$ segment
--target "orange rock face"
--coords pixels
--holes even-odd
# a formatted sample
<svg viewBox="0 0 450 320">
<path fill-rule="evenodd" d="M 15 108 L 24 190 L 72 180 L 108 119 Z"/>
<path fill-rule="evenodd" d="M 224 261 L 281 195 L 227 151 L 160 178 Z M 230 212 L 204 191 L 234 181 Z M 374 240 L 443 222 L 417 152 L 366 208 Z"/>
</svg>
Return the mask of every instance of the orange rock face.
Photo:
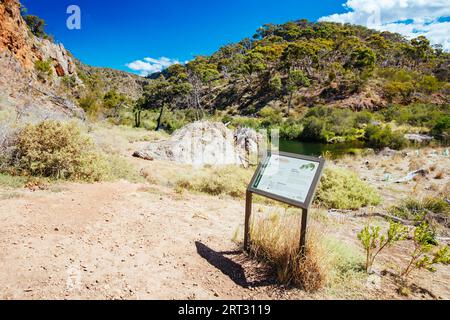
<svg viewBox="0 0 450 320">
<path fill-rule="evenodd" d="M 30 69 L 32 68 L 37 57 L 33 39 L 30 36 L 28 28 L 21 16 L 20 11 L 20 6 L 17 0 L 3 0 L 0 4 L 0 51 L 9 50 L 21 63 L 25 68 Z"/>
</svg>

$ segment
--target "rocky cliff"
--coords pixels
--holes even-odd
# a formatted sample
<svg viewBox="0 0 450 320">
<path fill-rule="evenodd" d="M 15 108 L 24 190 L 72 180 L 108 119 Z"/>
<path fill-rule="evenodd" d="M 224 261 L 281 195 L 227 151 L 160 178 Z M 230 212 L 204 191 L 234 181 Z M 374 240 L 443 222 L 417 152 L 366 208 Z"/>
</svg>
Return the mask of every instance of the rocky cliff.
<svg viewBox="0 0 450 320">
<path fill-rule="evenodd" d="M 0 109 L 14 108 L 19 115 L 26 114 L 45 118 L 52 117 L 68 117 L 75 116 L 83 118 L 85 113 L 71 100 L 71 93 L 63 87 L 69 78 L 72 83 L 83 85 L 77 74 L 75 64 L 70 54 L 62 44 L 55 44 L 48 40 L 35 37 L 29 30 L 20 13 L 20 3 L 16 0 L 0 0 Z M 36 66 L 39 62 L 49 67 L 44 76 Z"/>
</svg>

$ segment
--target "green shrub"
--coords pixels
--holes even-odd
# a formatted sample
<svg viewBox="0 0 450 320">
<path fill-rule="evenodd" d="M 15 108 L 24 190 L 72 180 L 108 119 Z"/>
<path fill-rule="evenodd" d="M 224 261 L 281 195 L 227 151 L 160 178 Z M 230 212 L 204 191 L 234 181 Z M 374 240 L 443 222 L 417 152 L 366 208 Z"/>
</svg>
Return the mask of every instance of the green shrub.
<svg viewBox="0 0 450 320">
<path fill-rule="evenodd" d="M 445 116 L 438 120 L 437 121 L 431 132 L 435 137 L 447 143 L 450 142 L 450 116 Z"/>
<path fill-rule="evenodd" d="M 371 205 L 377 205 L 382 201 L 377 191 L 367 184 L 358 178 L 356 174 L 347 170 L 335 168 L 327 168 L 324 172 L 316 197 L 316 202 L 328 208 L 341 209 L 347 209 L 352 210 Z"/>
<path fill-rule="evenodd" d="M 424 76 L 421 81 L 417 84 L 418 89 L 423 92 L 427 94 L 431 94 L 437 91 L 441 88 L 441 85 L 439 81 L 433 76 Z"/>
<path fill-rule="evenodd" d="M 379 149 L 386 147 L 393 149 L 399 150 L 407 146 L 407 141 L 405 137 L 401 133 L 397 132 L 393 132 L 390 126 L 381 127 L 374 125 L 368 125 L 365 132 L 365 137 L 369 145 L 374 148 Z"/>
<path fill-rule="evenodd" d="M 280 137 L 281 139 L 290 140 L 296 140 L 300 139 L 301 136 L 303 131 L 303 125 L 295 123 L 295 122 L 288 121 L 282 124 L 280 128 Z"/>
<path fill-rule="evenodd" d="M 308 141 L 317 141 L 326 142 L 327 138 L 326 139 L 325 124 L 322 120 L 315 117 L 310 117 L 305 121 L 303 131 L 301 135 L 301 139 Z"/>
<path fill-rule="evenodd" d="M 345 109 L 336 109 L 336 108 L 320 106 L 318 107 L 311 108 L 303 121 L 304 127 L 303 133 L 301 135 L 301 139 L 308 141 L 326 142 L 330 143 L 350 141 L 363 140 L 364 136 L 364 128 L 366 124 L 370 123 L 373 117 L 369 112 L 355 112 Z"/>
<path fill-rule="evenodd" d="M 41 77 L 50 76 L 53 74 L 52 64 L 52 60 L 50 59 L 45 61 L 39 60 L 37 60 L 34 65 L 35 69 L 39 74 Z"/>
<path fill-rule="evenodd" d="M 408 228 L 399 223 L 396 223 L 391 221 L 388 229 L 385 234 L 381 234 L 381 229 L 377 226 L 368 226 L 364 227 L 362 231 L 357 235 L 363 246 L 365 250 L 366 254 L 366 260 L 365 269 L 367 273 L 370 273 L 375 260 L 378 255 L 385 249 L 391 246 L 395 243 L 402 240 L 406 239 L 408 232 Z"/>
<path fill-rule="evenodd" d="M 450 261 L 450 254 L 449 247 L 446 245 L 439 247 L 434 230 L 430 227 L 428 223 L 423 222 L 415 229 L 413 238 L 414 248 L 410 255 L 410 261 L 400 275 L 406 280 L 414 270 L 418 270 L 423 269 L 432 272 L 436 272 L 435 265 L 440 264 L 448 265 Z"/>
<path fill-rule="evenodd" d="M 445 201 L 438 198 L 428 197 L 420 200 L 411 198 L 402 201 L 398 204 L 393 206 L 389 209 L 389 213 L 395 216 L 405 219 L 412 220 L 416 221 L 422 219 L 429 212 L 450 216 L 450 205 Z"/>
<path fill-rule="evenodd" d="M 413 104 L 406 106 L 392 105 L 376 114 L 383 116 L 385 121 L 389 122 L 394 121 L 399 124 L 407 124 L 413 126 L 433 128 L 440 120 L 450 115 L 450 105 L 442 105 L 444 106 L 428 104 Z"/>
<path fill-rule="evenodd" d="M 19 132 L 16 146 L 17 158 L 16 166 L 22 173 L 27 175 L 49 177 L 59 179 L 64 179 L 88 181 L 98 181 L 107 177 L 109 169 L 106 161 L 102 155 L 95 150 L 93 143 L 90 138 L 83 135 L 75 123 L 66 123 L 50 120 L 35 125 L 30 123 Z"/>
<path fill-rule="evenodd" d="M 262 126 L 264 127 L 268 127 L 281 124 L 283 120 L 283 117 L 281 111 L 277 109 L 270 107 L 265 107 L 259 111 L 259 115 L 262 119 Z"/>
</svg>

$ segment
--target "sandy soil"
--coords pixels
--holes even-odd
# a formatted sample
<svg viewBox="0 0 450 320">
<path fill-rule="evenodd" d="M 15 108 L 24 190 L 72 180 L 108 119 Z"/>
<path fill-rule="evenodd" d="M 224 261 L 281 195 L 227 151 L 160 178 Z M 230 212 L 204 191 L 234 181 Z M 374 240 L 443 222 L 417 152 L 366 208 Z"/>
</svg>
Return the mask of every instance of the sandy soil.
<svg viewBox="0 0 450 320">
<path fill-rule="evenodd" d="M 277 285 L 265 266 L 249 260 L 232 240 L 235 229 L 244 222 L 244 202 L 231 199 L 189 194 L 179 195 L 170 188 L 121 181 L 109 183 L 89 184 L 63 184 L 39 191 L 19 190 L 0 201 L 0 299 L 318 299 L 339 298 L 402 299 L 390 274 L 381 277 L 382 285 L 378 287 L 369 286 L 345 292 L 332 292 L 325 290 L 315 294 L 308 294 L 300 290 L 283 288 Z M 414 279 L 418 289 L 409 297 L 419 299 L 450 298 L 450 272 L 448 267 L 439 267 L 436 274 L 424 272 L 417 274 Z M 356 243 L 355 234 L 369 219 L 358 214 L 330 213 L 327 218 L 331 221 L 329 232 L 345 242 Z M 404 253 L 410 244 L 405 243 L 388 250 L 381 258 L 377 269 L 395 270 L 395 262 L 404 263 L 406 258 Z M 134 159 L 133 164 L 152 169 L 153 163 Z M 367 166 L 359 160 L 354 162 L 353 166 Z"/>
<path fill-rule="evenodd" d="M 148 192 L 147 187 L 123 182 L 91 185 L 65 185 L 60 192 L 42 191 L 21 193 L 20 197 L 1 201 L 0 220 L 2 231 L 0 235 L 0 298 L 7 299 L 67 299 L 87 298 L 138 299 L 193 299 L 226 298 L 236 299 L 277 298 L 277 290 L 272 290 L 268 287 L 262 290 L 244 288 L 253 285 L 252 281 L 266 280 L 252 277 L 252 271 L 259 266 L 246 261 L 243 255 L 234 251 L 238 248 L 231 240 L 233 232 L 242 219 L 242 203 L 218 199 L 214 201 L 198 196 L 176 199 L 166 192 Z M 232 261 L 230 257 L 243 265 Z M 250 266 L 244 270 L 245 264 Z"/>
</svg>

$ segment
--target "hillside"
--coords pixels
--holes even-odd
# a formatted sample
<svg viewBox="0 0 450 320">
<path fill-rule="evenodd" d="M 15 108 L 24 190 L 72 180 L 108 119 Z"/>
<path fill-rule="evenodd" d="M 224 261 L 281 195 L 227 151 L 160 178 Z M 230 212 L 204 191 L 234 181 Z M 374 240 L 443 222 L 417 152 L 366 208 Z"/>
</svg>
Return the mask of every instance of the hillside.
<svg viewBox="0 0 450 320">
<path fill-rule="evenodd" d="M 15 0 L 5 0 L 0 2 L 0 109 L 14 110 L 20 116 L 28 116 L 40 118 L 49 118 L 72 117 L 85 118 L 86 114 L 82 107 L 82 99 L 94 94 L 97 100 L 102 100 L 107 93 L 116 90 L 120 94 L 132 100 L 136 99 L 142 94 L 144 85 L 149 81 L 133 74 L 111 69 L 91 67 L 80 62 L 60 43 L 54 43 L 51 38 L 44 33 L 35 35 L 26 20 L 27 16 L 22 13 L 20 1 Z"/>
<path fill-rule="evenodd" d="M 82 74 L 87 81 L 91 80 L 94 78 L 98 78 L 102 83 L 102 91 L 105 93 L 112 90 L 117 90 L 117 92 L 126 96 L 134 100 L 136 100 L 141 97 L 144 91 L 144 87 L 150 82 L 150 80 L 131 73 L 109 68 L 102 68 L 90 66 L 77 61 L 78 72 Z"/>
<path fill-rule="evenodd" d="M 31 33 L 21 14 L 19 1 L 14 0 L 0 1 L 0 101 L 2 109 L 12 107 L 21 115 L 28 115 L 42 117 L 54 115 L 56 117 L 84 117 L 84 113 L 73 101 L 70 95 L 64 89 L 69 81 L 75 84 L 82 85 L 81 81 L 78 77 L 74 62 L 70 54 L 62 44 L 56 44 L 46 39 L 38 38 Z"/>
<path fill-rule="evenodd" d="M 376 110 L 393 103 L 405 105 L 418 102 L 442 105 L 449 102 L 449 69 L 450 55 L 438 47 L 432 47 L 424 36 L 410 41 L 398 34 L 374 31 L 361 26 L 346 25 L 324 22 L 315 23 L 302 20 L 281 25 L 268 24 L 259 29 L 252 39 L 248 38 L 237 43 L 224 46 L 211 56 L 200 56 L 185 65 L 174 65 L 162 73 L 150 77 L 161 82 L 159 90 L 173 89 L 169 98 L 162 94 L 173 109 L 193 108 L 213 110 L 226 110 L 245 115 L 253 115 L 266 106 L 272 106 L 288 113 L 288 109 L 301 111 L 303 107 L 322 105 L 357 110 Z M 148 91 L 158 91 L 157 84 Z"/>
</svg>

